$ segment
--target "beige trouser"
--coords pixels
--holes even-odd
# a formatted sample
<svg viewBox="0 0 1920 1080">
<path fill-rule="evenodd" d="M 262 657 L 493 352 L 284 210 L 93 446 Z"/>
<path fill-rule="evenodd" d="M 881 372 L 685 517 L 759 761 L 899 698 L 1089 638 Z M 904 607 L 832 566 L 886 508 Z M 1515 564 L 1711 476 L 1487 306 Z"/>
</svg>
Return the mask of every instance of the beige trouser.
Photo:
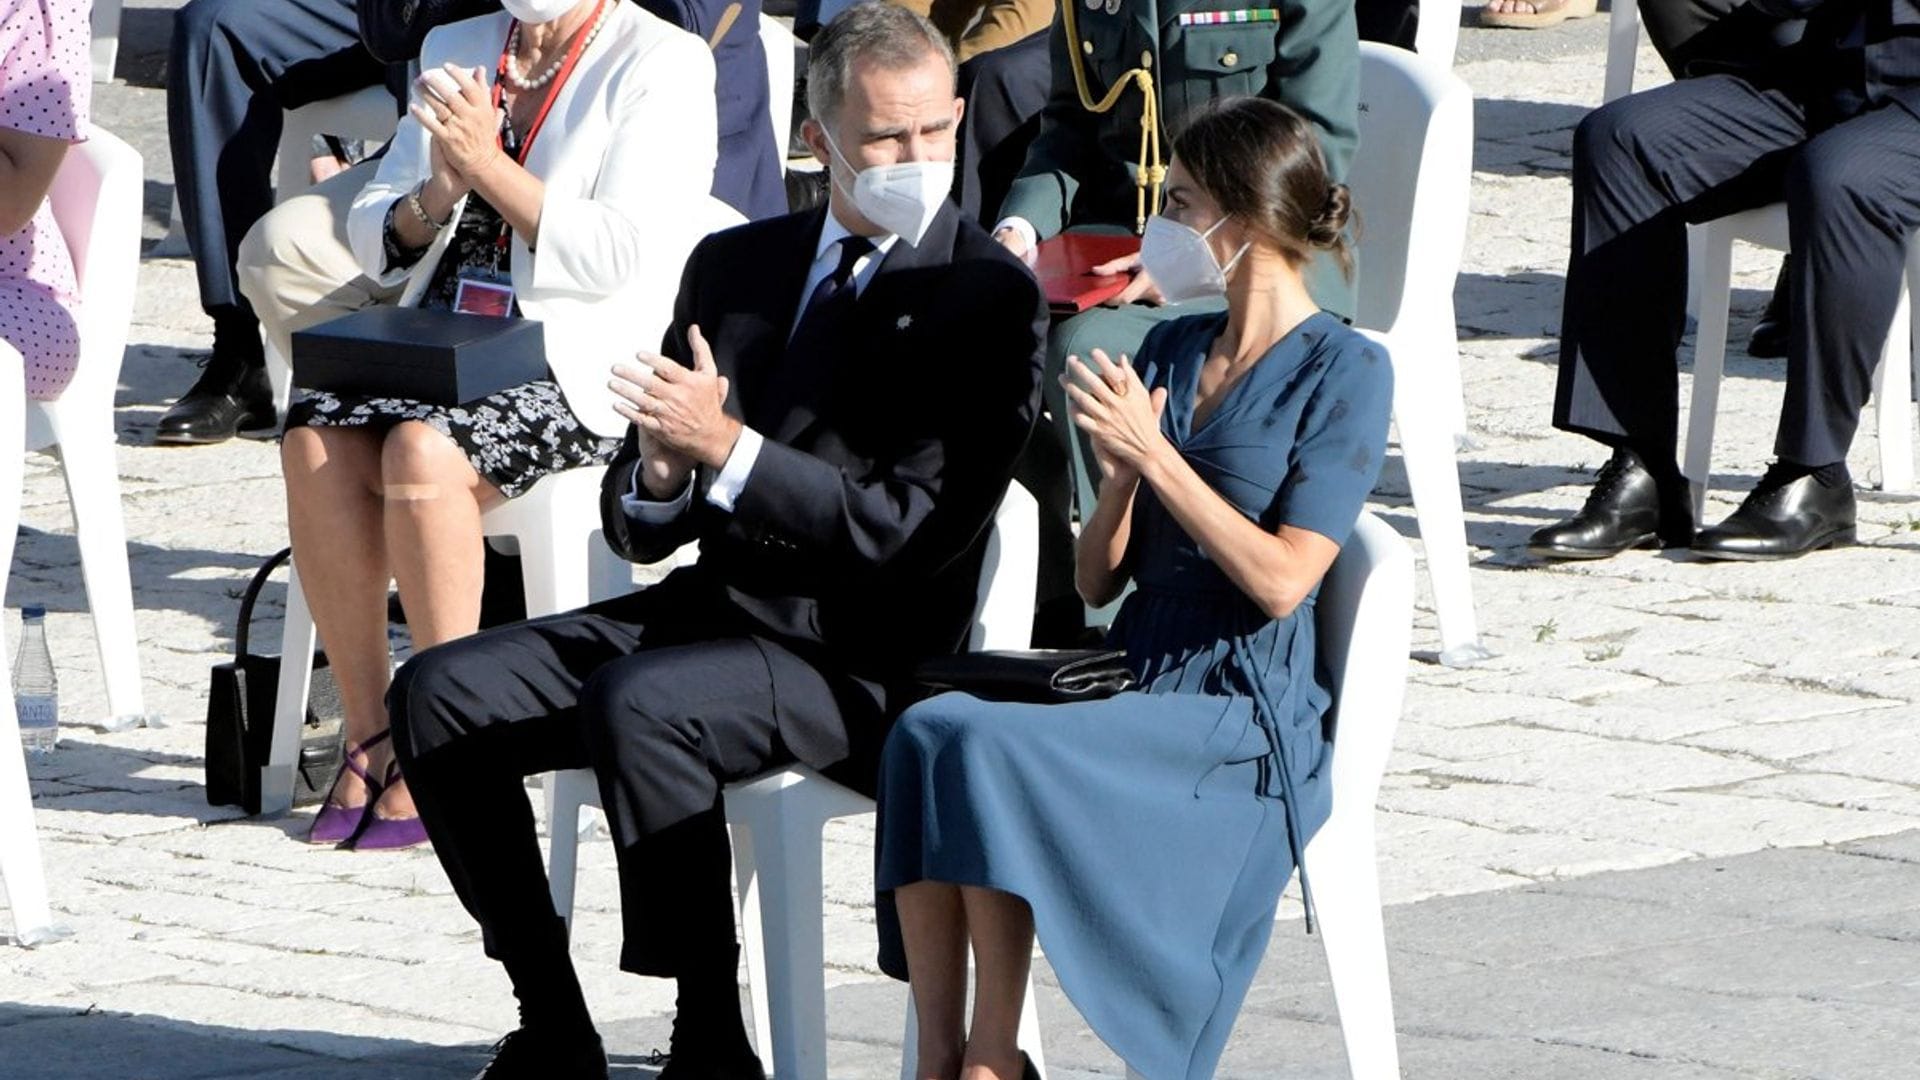
<svg viewBox="0 0 1920 1080">
<path fill-rule="evenodd" d="M 374 304 L 396 302 L 404 287 L 383 288 L 364 275 L 350 249 L 345 231 L 348 211 L 353 200 L 375 174 L 378 161 L 365 161 L 284 202 L 261 218 L 247 233 L 239 249 L 237 276 L 240 290 L 251 303 L 265 331 L 267 344 L 284 362 L 291 359 L 291 334 Z"/>
</svg>

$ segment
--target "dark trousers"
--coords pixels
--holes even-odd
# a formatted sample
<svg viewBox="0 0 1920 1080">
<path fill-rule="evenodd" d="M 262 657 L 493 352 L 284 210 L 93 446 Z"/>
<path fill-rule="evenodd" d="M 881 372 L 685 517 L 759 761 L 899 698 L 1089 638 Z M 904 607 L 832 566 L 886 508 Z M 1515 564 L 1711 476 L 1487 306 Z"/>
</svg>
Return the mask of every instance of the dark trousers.
<svg viewBox="0 0 1920 1080">
<path fill-rule="evenodd" d="M 1359 39 L 1392 45 L 1412 51 L 1418 26 L 1419 6 L 1418 0 L 1355 0 L 1355 13 Z"/>
<path fill-rule="evenodd" d="M 252 316 L 250 307 L 238 291 L 234 268 L 239 243 L 247 231 L 273 204 L 272 169 L 282 129 L 282 111 L 382 83 L 386 70 L 360 45 L 354 0 L 193 0 L 175 13 L 168 73 L 168 124 L 176 187 L 189 248 L 195 260 L 203 308 L 213 317 Z"/>
<path fill-rule="evenodd" d="M 1676 353 L 1683 329 L 1687 265 L 1684 226 L 1784 199 L 1790 219 L 1790 330 L 1785 395 L 1774 451 L 1783 460 L 1814 467 L 1845 460 L 1897 302 L 1908 240 L 1920 219 L 1920 120 L 1897 105 L 1881 107 L 1821 128 L 1793 96 L 1727 74 L 1685 80 L 1621 99 L 1590 113 L 1575 132 L 1571 256 L 1567 275 L 1554 425 L 1617 445 L 1626 444 L 1662 465 L 1673 460 L 1678 421 Z"/>
<path fill-rule="evenodd" d="M 1039 113 L 1047 98 L 1051 76 L 1047 30 L 1043 29 L 1007 46 L 976 55 L 959 68 L 957 89 L 966 106 L 956 154 L 956 188 L 953 198 L 965 214 L 990 229 L 997 221 L 999 208 L 1025 160 L 1027 149 L 1039 129 Z"/>
<path fill-rule="evenodd" d="M 1773 61 L 1781 49 L 1798 41 L 1805 27 L 1804 19 L 1781 20 L 1760 13 L 1744 0 L 1639 0 L 1639 9 L 1647 37 L 1676 79 L 1707 74 L 1756 70 Z"/>
<path fill-rule="evenodd" d="M 816 668 L 782 645 L 747 633 L 715 590 L 690 587 L 693 572 L 681 571 L 656 587 L 569 613 L 488 631 L 423 652 L 398 671 L 388 698 L 395 748 L 422 819 L 457 894 L 483 930 L 486 953 L 511 965 L 565 946 L 551 901 L 523 777 L 557 769 L 594 767 L 618 857 L 624 932 L 621 968 L 640 974 L 675 977 L 718 961 L 731 965 L 736 939 L 729 882 L 730 854 L 721 803 L 722 785 L 795 761 L 780 733 L 784 729 L 880 725 L 881 707 L 855 683 Z"/>
</svg>

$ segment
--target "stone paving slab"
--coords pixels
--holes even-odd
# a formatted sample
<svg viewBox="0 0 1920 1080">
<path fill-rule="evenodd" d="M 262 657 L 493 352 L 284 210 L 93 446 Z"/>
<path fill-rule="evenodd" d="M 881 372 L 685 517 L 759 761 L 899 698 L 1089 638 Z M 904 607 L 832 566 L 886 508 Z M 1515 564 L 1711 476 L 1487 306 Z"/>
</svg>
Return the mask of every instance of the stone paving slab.
<svg viewBox="0 0 1920 1080">
<path fill-rule="evenodd" d="M 1494 657 L 1468 670 L 1434 664 L 1438 640 L 1422 577 L 1406 713 L 1382 791 L 1378 846 L 1409 1077 L 1897 1077 L 1920 1057 L 1908 950 L 1920 940 L 1915 865 L 1920 862 L 1920 500 L 1861 489 L 1861 547 L 1768 566 L 1713 565 L 1648 551 L 1589 565 L 1544 565 L 1523 552 L 1526 532 L 1577 507 L 1603 456 L 1591 443 L 1547 429 L 1566 250 L 1570 128 L 1600 96 L 1604 18 L 1534 34 L 1463 31 L 1458 71 L 1477 91 L 1472 217 L 1456 299 L 1471 443 L 1460 459 L 1479 624 Z M 199 785 L 208 666 L 233 649 L 236 597 L 259 560 L 285 543 L 284 495 L 272 444 L 245 440 L 187 451 L 152 446 L 153 426 L 211 341 L 186 261 L 146 258 L 118 405 L 121 468 L 147 700 L 166 728 L 106 733 L 103 690 L 58 468 L 31 457 L 8 603 L 46 602 L 67 724 L 60 752 L 31 768 L 54 907 L 77 937 L 33 952 L 0 949 L 0 1077 L 468 1076 L 513 1017 L 511 998 L 429 852 L 358 856 L 301 845 L 306 817 L 256 822 L 205 804 Z M 903 996 L 874 972 L 869 819 L 827 829 L 826 933 L 836 1077 L 893 1075 Z M 1339 1076 L 1344 1072 L 1319 945 L 1300 934 L 1292 896 L 1222 1076 Z M 667 1036 L 671 988 L 617 973 L 618 900 L 608 843 L 582 845 L 576 947 L 588 996 L 629 1076 Z M 1741 249 L 1708 517 L 1726 514 L 1765 467 L 1784 368 L 1738 353 L 1777 266 L 1777 255 Z M 147 240 L 166 234 L 172 193 L 162 101 L 170 0 L 132 0 L 118 83 L 99 88 L 97 118 L 147 157 Z M 1043 975 L 1040 1005 L 1057 1076 L 1117 1076 L 1119 1069 Z M 1391 461 L 1373 508 L 1418 546 L 1403 471 Z M 276 646 L 285 589 L 267 590 L 254 640 Z M 1878 476 L 1871 424 L 1850 458 L 1863 486 Z M 1641 48 L 1638 86 L 1663 80 L 1651 49 Z"/>
</svg>

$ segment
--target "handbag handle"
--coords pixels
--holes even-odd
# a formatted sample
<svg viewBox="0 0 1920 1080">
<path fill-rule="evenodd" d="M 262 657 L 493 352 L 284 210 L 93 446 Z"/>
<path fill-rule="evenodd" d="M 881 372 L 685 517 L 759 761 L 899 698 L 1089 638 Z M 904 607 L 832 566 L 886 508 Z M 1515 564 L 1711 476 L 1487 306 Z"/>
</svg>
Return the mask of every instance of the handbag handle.
<svg viewBox="0 0 1920 1080">
<path fill-rule="evenodd" d="M 254 608 L 259 595 L 275 570 L 290 559 L 291 551 L 290 547 L 282 549 L 267 559 L 257 571 L 244 592 L 239 610 L 235 641 L 235 661 L 241 660 L 250 655 L 249 649 L 250 627 Z"/>
</svg>

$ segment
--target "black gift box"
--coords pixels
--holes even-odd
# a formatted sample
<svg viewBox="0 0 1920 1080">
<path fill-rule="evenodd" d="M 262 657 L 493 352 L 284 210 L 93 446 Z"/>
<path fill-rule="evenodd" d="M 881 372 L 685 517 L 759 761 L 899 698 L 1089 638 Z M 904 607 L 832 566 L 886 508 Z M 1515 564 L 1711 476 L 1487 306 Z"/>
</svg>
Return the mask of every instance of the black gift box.
<svg viewBox="0 0 1920 1080">
<path fill-rule="evenodd" d="M 380 305 L 364 309 L 292 335 L 293 380 L 297 387 L 358 396 L 404 398 L 441 406 L 461 405 L 548 376 L 542 324 L 536 320 L 461 314 L 456 312 Z"/>
</svg>

